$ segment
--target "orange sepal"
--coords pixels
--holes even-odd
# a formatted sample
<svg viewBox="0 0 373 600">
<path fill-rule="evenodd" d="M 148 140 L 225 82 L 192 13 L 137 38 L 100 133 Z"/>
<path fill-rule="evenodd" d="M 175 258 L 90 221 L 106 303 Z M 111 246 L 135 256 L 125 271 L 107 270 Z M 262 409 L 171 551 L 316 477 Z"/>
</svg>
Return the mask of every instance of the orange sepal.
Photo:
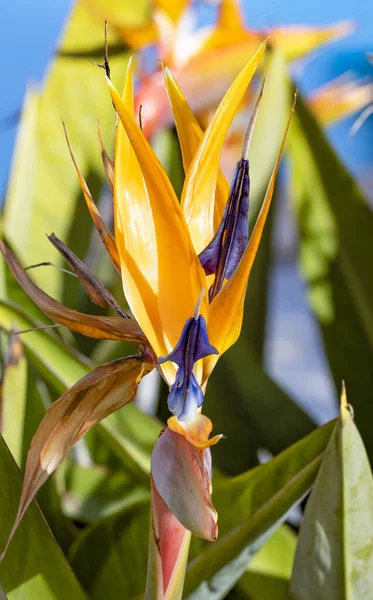
<svg viewBox="0 0 373 600">
<path fill-rule="evenodd" d="M 186 440 L 196 448 L 202 450 L 218 443 L 222 436 L 222 434 L 216 435 L 209 439 L 209 436 L 213 428 L 211 420 L 204 415 L 198 414 L 194 419 L 183 424 L 182 425 L 176 416 L 170 417 L 167 422 L 168 427 L 173 431 L 184 436 Z"/>
</svg>

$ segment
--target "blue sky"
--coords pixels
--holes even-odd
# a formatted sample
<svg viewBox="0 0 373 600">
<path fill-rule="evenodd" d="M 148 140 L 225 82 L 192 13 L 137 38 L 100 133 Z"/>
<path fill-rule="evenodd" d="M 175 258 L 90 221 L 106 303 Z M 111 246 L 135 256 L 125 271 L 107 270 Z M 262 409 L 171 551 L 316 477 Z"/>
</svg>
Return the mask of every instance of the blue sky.
<svg viewBox="0 0 373 600">
<path fill-rule="evenodd" d="M 25 87 L 27 81 L 41 82 L 49 61 L 52 56 L 64 22 L 72 5 L 68 0 L 54 0 L 50 3 L 43 0 L 15 0 L 2 4 L 2 34 L 0 38 L 1 57 L 6 57 L 2 65 L 2 77 L 7 86 L 0 100 L 0 195 L 4 192 L 16 130 L 16 113 L 21 108 Z M 354 70 L 357 75 L 373 77 L 373 70 L 366 61 L 365 53 L 373 49 L 373 3 L 369 0 L 318 0 L 311 2 L 263 0 L 259 3 L 244 0 L 244 8 L 248 24 L 254 27 L 266 27 L 277 24 L 295 23 L 324 24 L 339 20 L 352 19 L 356 22 L 357 32 L 348 38 L 330 45 L 328 49 L 318 53 L 305 63 L 295 67 L 301 88 L 307 91 L 348 70 Z M 373 119 L 352 141 L 347 136 L 352 120 L 335 127 L 328 133 L 345 161 L 356 172 L 366 169 L 373 159 L 371 144 L 373 129 Z"/>
</svg>

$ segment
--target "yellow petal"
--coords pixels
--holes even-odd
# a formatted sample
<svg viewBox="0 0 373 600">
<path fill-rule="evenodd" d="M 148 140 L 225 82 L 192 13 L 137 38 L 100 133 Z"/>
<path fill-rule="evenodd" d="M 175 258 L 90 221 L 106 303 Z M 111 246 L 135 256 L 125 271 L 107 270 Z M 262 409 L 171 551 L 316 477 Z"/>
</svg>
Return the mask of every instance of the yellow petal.
<svg viewBox="0 0 373 600">
<path fill-rule="evenodd" d="M 135 317 L 145 330 L 154 351 L 158 353 L 164 344 L 157 299 L 157 291 L 158 281 L 156 264 L 158 255 L 156 236 L 151 207 L 144 179 L 134 151 L 126 133 L 120 121 L 118 119 L 116 134 L 113 187 L 114 203 L 114 219 L 116 243 L 119 252 L 124 292 L 129 305 Z M 132 58 L 128 64 L 123 93 L 123 102 L 132 118 L 134 117 L 132 73 Z"/>
<path fill-rule="evenodd" d="M 198 254 L 204 249 L 211 240 L 214 234 L 215 192 L 219 167 L 219 160 L 224 140 L 231 123 L 265 50 L 266 42 L 263 42 L 237 77 L 222 100 L 211 123 L 207 129 L 200 145 L 186 176 L 182 199 L 182 206 L 195 248 Z M 223 207 L 218 211 L 222 214 Z"/>
<path fill-rule="evenodd" d="M 240 334 L 243 316 L 244 302 L 248 280 L 257 252 L 272 199 L 275 183 L 282 152 L 291 120 L 295 107 L 295 100 L 284 133 L 281 145 L 266 192 L 264 200 L 247 248 L 235 272 L 210 305 L 208 328 L 209 342 L 218 349 L 220 356 L 235 343 Z M 202 384 L 206 382 L 217 361 L 217 354 L 204 358 L 204 370 Z"/>
<path fill-rule="evenodd" d="M 203 132 L 181 90 L 173 76 L 167 67 L 163 67 L 163 72 L 168 95 L 172 108 L 174 119 L 181 148 L 184 172 L 187 173 L 203 137 Z M 214 229 L 216 230 L 222 217 L 222 213 L 229 194 L 229 185 L 220 169 L 218 169 L 217 184 L 215 196 L 215 206 Z"/>
<path fill-rule="evenodd" d="M 156 3 L 156 8 L 166 13 L 173 23 L 177 24 L 181 17 L 183 13 L 186 9 L 190 3 L 190 0 L 156 0 L 155 5 Z"/>
<path fill-rule="evenodd" d="M 241 11 L 239 3 L 237 0 L 222 0 L 219 6 L 219 10 L 218 25 L 222 28 L 228 30 L 236 30 L 245 29 L 245 23 Z"/>
<path fill-rule="evenodd" d="M 4 554 L 25 512 L 38 491 L 43 484 L 64 459 L 71 448 L 83 435 L 97 423 L 113 412 L 133 400 L 136 394 L 137 386 L 148 365 L 143 364 L 139 355 L 139 359 L 121 359 L 98 367 L 84 377 L 54 403 L 48 410 L 33 438 L 27 457 L 23 487 L 17 515 Z"/>
<path fill-rule="evenodd" d="M 117 223 L 117 241 L 121 248 L 120 252 L 122 265 L 131 274 L 132 280 L 125 288 L 127 299 L 136 317 L 158 356 L 166 354 L 176 345 L 185 322 L 192 314 L 202 288 L 206 289 L 205 275 L 193 247 L 179 203 L 166 173 L 125 104 L 110 81 L 108 81 L 111 97 L 127 136 L 120 134 L 116 146 L 115 171 L 115 188 Z M 131 173 L 124 162 L 129 155 L 129 139 L 142 172 L 143 182 L 139 178 L 137 171 Z M 202 314 L 207 315 L 207 299 L 205 295 L 201 309 Z M 131 68 L 128 69 L 127 79 L 131 78 Z M 164 338 L 160 339 L 159 326 Z M 129 214 L 131 218 L 127 219 L 124 214 Z"/>
<path fill-rule="evenodd" d="M 279 48 L 282 52 L 286 60 L 292 60 L 301 57 L 328 42 L 352 33 L 355 27 L 352 21 L 344 21 L 328 26 L 315 27 L 298 25 L 277 27 L 270 29 L 271 43 Z"/>
<path fill-rule="evenodd" d="M 250 42 L 256 46 L 267 36 L 253 30 L 247 29 L 240 7 L 238 0 L 222 0 L 219 6 L 219 12 L 217 22 L 211 33 L 204 42 L 201 50 L 206 51 L 221 48 L 226 48 L 230 46 L 236 46 L 243 42 Z"/>
<path fill-rule="evenodd" d="M 158 38 L 158 31 L 156 25 L 153 21 L 137 27 L 127 27 L 126 25 L 119 23 L 114 23 L 111 21 L 115 31 L 119 38 L 130 48 L 134 50 L 140 50 L 148 45 L 156 43 Z"/>
</svg>

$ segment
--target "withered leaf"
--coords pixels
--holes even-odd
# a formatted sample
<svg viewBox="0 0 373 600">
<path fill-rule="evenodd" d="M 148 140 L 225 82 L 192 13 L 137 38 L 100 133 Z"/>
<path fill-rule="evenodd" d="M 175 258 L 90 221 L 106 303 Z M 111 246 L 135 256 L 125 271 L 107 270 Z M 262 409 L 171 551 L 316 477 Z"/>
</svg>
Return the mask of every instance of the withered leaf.
<svg viewBox="0 0 373 600">
<path fill-rule="evenodd" d="M 108 307 L 112 308 L 118 315 L 124 318 L 129 318 L 125 311 L 120 307 L 111 293 L 79 258 L 54 234 L 48 235 L 49 240 L 60 253 L 76 274 L 81 282 L 92 301 L 103 308 Z"/>
<path fill-rule="evenodd" d="M 80 171 L 72 151 L 68 138 L 66 129 L 64 123 L 63 124 L 66 139 L 71 157 L 77 173 L 80 185 L 90 213 L 97 230 L 105 246 L 114 265 L 118 272 L 121 272 L 120 261 L 119 255 L 114 237 L 107 227 L 93 199 L 86 182 Z"/>
<path fill-rule="evenodd" d="M 0 250 L 4 257 L 14 276 L 25 291 L 43 312 L 51 319 L 67 327 L 72 330 L 92 338 L 99 339 L 108 339 L 138 342 L 139 343 L 146 343 L 147 341 L 144 334 L 134 319 L 112 316 L 95 316 L 82 313 L 66 307 L 39 288 L 29 277 L 13 254 L 1 240 L 0 242 Z"/>
<path fill-rule="evenodd" d="M 61 464 L 68 452 L 81 437 L 96 424 L 110 414 L 132 401 L 136 395 L 137 387 L 143 375 L 151 369 L 151 365 L 144 362 L 143 354 L 116 360 L 98 367 L 78 381 L 74 386 L 60 397 L 48 410 L 37 430 L 31 443 L 27 458 L 23 487 L 16 518 L 5 549 L 0 559 L 2 559 L 15 532 L 26 510 L 40 488 L 57 467 Z"/>
<path fill-rule="evenodd" d="M 98 123 L 98 135 L 101 155 L 104 168 L 108 184 L 111 191 L 113 194 L 114 184 L 114 166 L 112 161 L 107 153 L 102 140 L 101 131 Z"/>
</svg>

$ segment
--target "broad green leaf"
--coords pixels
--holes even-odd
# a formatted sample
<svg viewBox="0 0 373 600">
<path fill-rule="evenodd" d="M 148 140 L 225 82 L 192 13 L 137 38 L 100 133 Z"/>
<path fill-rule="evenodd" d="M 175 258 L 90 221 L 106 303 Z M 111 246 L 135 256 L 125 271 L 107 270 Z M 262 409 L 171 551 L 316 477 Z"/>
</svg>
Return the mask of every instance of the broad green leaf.
<svg viewBox="0 0 373 600">
<path fill-rule="evenodd" d="M 12 454 L 18 466 L 21 468 L 24 456 L 24 434 L 26 414 L 27 372 L 27 362 L 23 350 L 21 339 L 17 336 L 14 336 L 9 339 L 8 351 L 3 366 L 1 386 L 0 409 L 0 431 Z"/>
<path fill-rule="evenodd" d="M 205 546 L 204 550 L 192 559 L 188 566 L 185 589 L 185 596 L 191 600 L 215 600 L 222 599 L 244 573 L 250 560 L 285 519 L 289 511 L 300 502 L 314 482 L 325 449 L 335 424 L 331 422 L 307 436 L 267 463 L 234 478 L 221 481 L 216 484 L 213 494 L 213 503 L 219 514 L 219 537 L 216 543 Z"/>
<path fill-rule="evenodd" d="M 132 477 L 124 472 L 112 472 L 103 466 L 95 466 L 85 467 L 72 463 L 68 465 L 66 476 L 66 487 L 63 497 L 63 508 L 66 515 L 75 520 L 89 523 L 103 517 L 107 517 L 143 502 L 151 497 L 148 487 L 136 485 Z"/>
<path fill-rule="evenodd" d="M 245 573 L 241 578 L 234 589 L 233 596 L 234 600 L 243 600 L 248 597 L 251 600 L 291 600 L 290 591 L 290 581 L 296 545 L 297 538 L 294 532 L 287 526 L 283 524 L 266 543 L 250 563 Z"/>
<path fill-rule="evenodd" d="M 64 600 L 68 598 L 72 600 L 84 600 L 86 597 L 65 558 L 56 543 L 36 504 L 32 503 L 27 512 L 9 547 L 8 552 L 0 566 L 0 582 L 9 600 Z M 0 436 L 0 471 L 2 475 L 0 490 L 0 548 L 4 548 L 11 527 L 14 519 L 21 490 L 22 478 L 2 438 Z"/>
<path fill-rule="evenodd" d="M 26 93 L 13 156 L 11 170 L 4 211 L 4 230 L 16 233 L 19 246 L 21 240 L 23 245 L 29 246 L 32 235 L 30 224 L 34 207 L 34 176 L 38 158 L 37 132 L 39 108 L 39 95 L 36 89 L 29 88 Z"/>
<path fill-rule="evenodd" d="M 251 224 L 259 211 L 268 182 L 275 162 L 289 112 L 287 101 L 286 66 L 281 53 L 274 49 L 268 50 L 268 52 L 263 70 L 266 78 L 264 91 L 249 150 L 250 172 L 250 194 L 251 200 L 254 204 L 251 217 Z M 238 161 L 241 156 L 236 156 Z"/>
<path fill-rule="evenodd" d="M 371 597 L 373 586 L 373 481 L 369 463 L 364 446 L 347 405 L 342 402 L 340 418 L 330 440 L 312 492 L 307 504 L 296 551 L 291 588 L 295 598 L 299 600 L 358 600 Z"/>
<path fill-rule="evenodd" d="M 314 424 L 311 419 L 267 374 L 258 362 L 249 343 L 242 337 L 220 360 L 208 384 L 204 412 L 213 420 L 215 433 L 223 433 L 226 437 L 225 441 L 214 448 L 214 464 L 224 472 L 232 474 L 240 473 L 257 463 L 257 450 L 261 447 L 267 448 L 274 454 L 279 453 L 296 440 L 312 431 Z"/>
<path fill-rule="evenodd" d="M 55 232 L 82 257 L 87 249 L 92 222 L 85 208 L 78 181 L 66 145 L 60 119 L 65 121 L 73 150 L 82 172 L 92 186 L 91 192 L 96 195 L 101 187 L 103 172 L 97 140 L 97 121 L 99 117 L 102 137 L 109 148 L 114 138 L 115 118 L 104 80 L 104 73 L 88 61 L 90 56 L 95 59 L 94 50 L 103 46 L 104 32 L 104 17 L 90 11 L 85 0 L 79 0 L 74 8 L 62 40 L 59 53 L 52 64 L 40 94 L 39 105 L 33 126 L 36 130 L 33 137 L 32 150 L 22 162 L 20 155 L 12 177 L 18 181 L 22 180 L 30 191 L 25 199 L 23 193 L 12 194 L 6 201 L 4 234 L 23 262 L 36 263 L 46 259 L 61 264 L 61 259 L 51 248 L 45 234 Z M 35 277 L 48 293 L 60 298 L 62 294 L 62 274 L 56 270 L 39 270 Z M 126 65 L 122 55 L 111 56 L 110 66 L 114 83 L 120 88 Z M 134 13 L 137 21 L 144 19 L 149 0 L 139 0 L 136 4 L 128 3 L 127 13 Z M 112 0 L 106 3 L 106 10 L 118 4 Z M 24 238 L 19 235 L 20 227 L 28 233 Z M 30 160 L 35 154 L 35 165 L 29 169 Z M 71 58 L 80 53 L 82 58 Z M 23 218 L 20 225 L 20 214 Z M 32 208 L 27 212 L 28 205 Z"/>
<path fill-rule="evenodd" d="M 282 54 L 274 48 L 268 50 L 268 55 L 264 69 L 266 78 L 264 91 L 250 147 L 249 157 L 250 163 L 250 216 L 249 230 L 252 232 L 261 206 L 281 141 L 289 111 L 287 93 L 286 66 Z M 258 252 L 250 277 L 245 302 L 245 311 L 242 332 L 241 336 L 249 341 L 259 360 L 263 360 L 267 306 L 267 294 L 271 253 L 271 245 L 274 213 L 276 204 L 274 196 Z"/>
<path fill-rule="evenodd" d="M 288 154 L 291 158 L 292 194 L 300 230 L 300 265 L 307 283 L 309 301 L 321 327 L 326 352 L 336 387 L 339 388 L 341 380 L 345 379 L 349 392 L 349 399 L 355 410 L 357 423 L 371 460 L 373 456 L 373 441 L 370 424 L 373 417 L 373 412 L 370 394 L 373 363 L 373 275 L 371 255 L 371 244 L 373 233 L 373 213 L 354 180 L 342 164 L 326 140 L 316 120 L 308 110 L 303 100 L 299 97 L 288 141 Z"/>
<path fill-rule="evenodd" d="M 86 528 L 77 539 L 72 549 L 71 556 L 71 563 L 80 580 L 85 588 L 89 593 L 91 600 L 118 600 L 118 598 L 129 599 L 142 593 L 145 587 L 147 564 L 149 525 L 149 500 L 143 506 L 139 505 L 123 512 L 120 516 L 116 515 L 99 521 Z"/>
</svg>

